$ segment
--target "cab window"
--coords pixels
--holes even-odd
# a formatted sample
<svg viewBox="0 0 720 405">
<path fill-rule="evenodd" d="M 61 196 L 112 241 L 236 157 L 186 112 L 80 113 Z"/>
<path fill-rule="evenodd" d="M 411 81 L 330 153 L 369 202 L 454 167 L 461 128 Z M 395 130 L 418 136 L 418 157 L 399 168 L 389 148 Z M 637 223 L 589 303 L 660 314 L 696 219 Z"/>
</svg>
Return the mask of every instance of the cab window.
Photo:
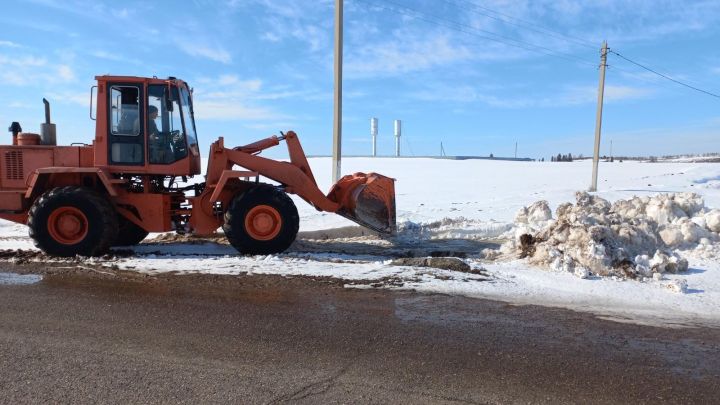
<svg viewBox="0 0 720 405">
<path fill-rule="evenodd" d="M 139 90 L 137 87 L 123 86 L 111 86 L 111 131 L 112 135 L 130 136 L 136 136 L 140 134 L 140 130 L 138 125 L 139 115 Z"/>
<path fill-rule="evenodd" d="M 109 128 L 109 146 L 110 162 L 114 164 L 129 165 L 142 165 L 144 161 L 144 138 L 140 136 L 143 132 L 143 123 L 141 115 L 142 105 L 141 101 L 142 87 L 137 85 L 127 84 L 114 84 L 109 86 L 110 90 L 108 94 L 110 107 L 108 116 Z"/>
<path fill-rule="evenodd" d="M 181 89 L 182 103 L 183 115 L 187 137 L 187 145 L 197 145 L 197 138 L 194 120 L 194 115 L 192 105 L 192 100 L 186 87 Z"/>
<path fill-rule="evenodd" d="M 170 164 L 186 157 L 187 155 L 186 137 L 181 118 L 182 111 L 180 105 L 179 93 L 176 87 L 164 85 L 151 85 L 148 89 L 148 110 L 147 133 L 149 156 L 149 163 L 154 164 Z"/>
</svg>

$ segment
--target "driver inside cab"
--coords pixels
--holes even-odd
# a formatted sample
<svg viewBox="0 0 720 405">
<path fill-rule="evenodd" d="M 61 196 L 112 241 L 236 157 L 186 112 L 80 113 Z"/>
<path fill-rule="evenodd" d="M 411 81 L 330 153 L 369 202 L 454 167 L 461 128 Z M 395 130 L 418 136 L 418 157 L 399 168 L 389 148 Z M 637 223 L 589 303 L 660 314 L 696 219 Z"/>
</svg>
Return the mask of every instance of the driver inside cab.
<svg viewBox="0 0 720 405">
<path fill-rule="evenodd" d="M 171 148 L 171 141 L 170 136 L 160 131 L 156 123 L 158 116 L 158 108 L 152 105 L 148 106 L 148 122 L 147 126 L 148 130 L 148 140 L 150 163 L 168 163 L 173 161 L 173 152 Z M 135 124 L 139 128 L 139 119 Z"/>
</svg>

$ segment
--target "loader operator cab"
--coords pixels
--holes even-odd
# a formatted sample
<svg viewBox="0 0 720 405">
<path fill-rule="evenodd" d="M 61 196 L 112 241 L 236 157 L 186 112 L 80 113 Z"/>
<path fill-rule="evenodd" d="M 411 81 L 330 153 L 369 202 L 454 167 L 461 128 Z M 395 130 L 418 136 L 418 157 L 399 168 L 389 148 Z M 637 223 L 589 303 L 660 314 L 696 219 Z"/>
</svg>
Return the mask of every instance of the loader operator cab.
<svg viewBox="0 0 720 405">
<path fill-rule="evenodd" d="M 98 140 L 102 143 L 104 133 L 107 133 L 107 165 L 126 167 L 128 172 L 141 172 L 183 176 L 200 174 L 200 158 L 193 114 L 192 97 L 187 85 L 183 81 L 172 78 L 166 80 L 129 77 L 112 77 L 102 76 L 98 78 L 100 87 L 105 80 L 107 90 L 108 122 L 105 130 L 98 129 Z M 97 96 L 100 108 L 102 101 L 100 92 Z"/>
</svg>

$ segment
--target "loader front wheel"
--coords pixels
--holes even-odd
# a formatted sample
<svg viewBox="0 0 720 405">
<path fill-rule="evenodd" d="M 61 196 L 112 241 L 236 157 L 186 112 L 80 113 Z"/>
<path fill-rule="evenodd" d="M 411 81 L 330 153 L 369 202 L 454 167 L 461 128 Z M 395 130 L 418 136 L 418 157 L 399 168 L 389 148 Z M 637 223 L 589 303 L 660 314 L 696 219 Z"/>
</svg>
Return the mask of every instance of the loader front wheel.
<svg viewBox="0 0 720 405">
<path fill-rule="evenodd" d="M 67 186 L 50 190 L 39 197 L 29 211 L 28 223 L 30 236 L 34 241 L 36 246 L 49 255 L 69 257 L 77 255 L 88 256 L 97 256 L 107 252 L 111 244 L 116 238 L 118 225 L 117 216 L 110 202 L 95 191 L 86 188 L 74 186 Z"/>
<path fill-rule="evenodd" d="M 295 239 L 299 228 L 299 217 L 297 209 L 292 200 L 283 192 L 271 186 L 261 185 L 250 189 L 235 197 L 225 214 L 223 229 L 229 242 L 240 252 L 244 254 L 270 254 L 283 252 L 290 246 Z"/>
</svg>

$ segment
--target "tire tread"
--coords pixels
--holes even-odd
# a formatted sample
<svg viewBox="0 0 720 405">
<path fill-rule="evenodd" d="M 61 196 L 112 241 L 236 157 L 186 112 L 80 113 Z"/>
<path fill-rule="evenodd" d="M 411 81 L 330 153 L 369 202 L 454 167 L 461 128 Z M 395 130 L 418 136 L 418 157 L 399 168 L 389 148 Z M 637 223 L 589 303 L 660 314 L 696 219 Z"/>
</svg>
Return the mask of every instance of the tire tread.
<svg viewBox="0 0 720 405">
<path fill-rule="evenodd" d="M 29 236 L 33 239 L 35 246 L 49 254 L 59 256 L 73 256 L 79 254 L 85 256 L 95 256 L 104 254 L 108 251 L 117 234 L 117 214 L 111 203 L 104 197 L 95 191 L 82 186 L 64 186 L 52 189 L 41 195 L 32 206 L 28 214 Z M 55 203 L 62 200 L 69 201 L 87 201 L 97 210 L 101 223 L 101 231 L 94 242 L 89 244 L 82 242 L 77 245 L 67 246 L 62 246 L 55 242 L 42 228 L 48 224 L 38 223 L 40 218 L 51 212 Z"/>
<path fill-rule="evenodd" d="M 263 184 L 249 189 L 235 197 L 226 211 L 224 218 L 223 230 L 230 244 L 243 254 L 271 254 L 283 252 L 293 243 L 299 230 L 299 216 L 296 206 L 287 194 L 270 185 Z M 270 204 L 281 213 L 283 221 L 282 229 L 277 237 L 269 241 L 258 241 L 249 236 L 244 228 L 244 216 L 251 207 L 261 203 Z"/>
</svg>

